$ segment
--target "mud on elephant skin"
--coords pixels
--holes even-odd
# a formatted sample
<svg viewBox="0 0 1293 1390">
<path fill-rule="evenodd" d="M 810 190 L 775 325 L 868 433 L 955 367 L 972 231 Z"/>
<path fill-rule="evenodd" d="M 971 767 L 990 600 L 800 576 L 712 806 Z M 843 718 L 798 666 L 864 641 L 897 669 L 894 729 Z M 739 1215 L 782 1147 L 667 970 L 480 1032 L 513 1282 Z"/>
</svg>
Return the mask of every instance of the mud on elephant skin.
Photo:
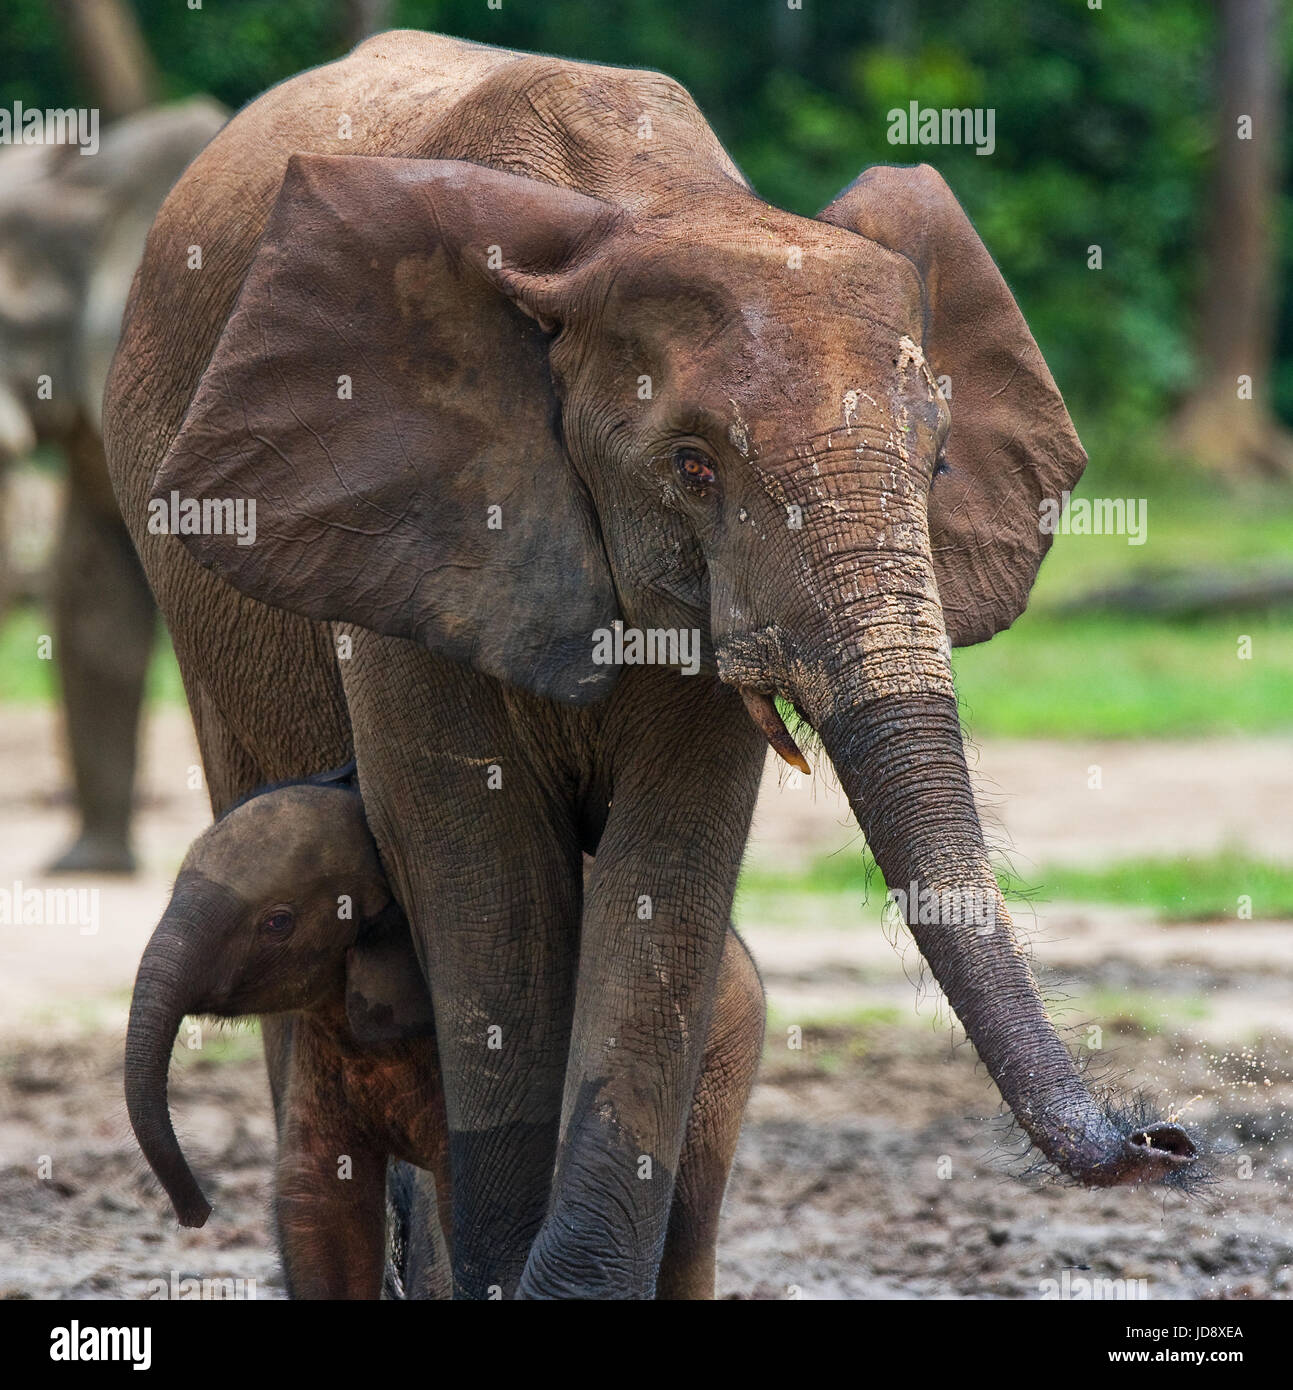
<svg viewBox="0 0 1293 1390">
<path fill-rule="evenodd" d="M 964 759 L 949 646 L 985 640 L 1020 614 L 1049 542 L 1038 509 L 1076 484 L 1086 460 L 1053 379 L 990 255 L 942 179 L 929 167 L 869 169 L 814 220 L 772 208 L 750 189 L 685 90 L 665 76 L 498 50 L 405 30 L 373 38 L 341 61 L 282 84 L 243 110 L 191 168 L 158 215 L 109 385 L 106 420 L 113 480 L 184 666 L 217 804 L 272 776 L 298 775 L 353 737 L 366 807 L 434 999 L 450 1125 L 455 1283 L 462 1295 L 649 1297 L 657 1282 L 676 1172 L 767 737 L 793 758 L 773 701 L 788 698 L 819 732 L 888 882 L 990 904 L 993 930 L 912 923 L 917 942 L 1006 1100 L 1041 1152 L 1077 1181 L 1100 1185 L 1166 1178 L 1191 1166 L 1190 1142 L 1170 1125 L 1126 1132 L 1088 1092 L 1048 1016 L 989 866 Z M 257 498 L 259 539 L 149 534 L 148 503 L 174 490 L 193 498 Z M 701 673 L 599 665 L 595 637 L 615 625 L 700 633 Z M 317 116 L 355 103 L 367 116 L 342 149 Z M 199 282 L 181 268 L 197 227 L 221 249 Z M 482 1020 L 508 1040 L 504 1066 L 479 1048 Z M 354 647 L 337 663 L 331 622 Z M 585 892 L 582 851 L 597 851 Z"/>
<path fill-rule="evenodd" d="M 101 438 L 101 401 L 133 276 L 156 210 L 187 164 L 223 125 L 227 113 L 209 99 L 199 98 L 138 113 L 106 128 L 95 154 L 83 157 L 75 146 L 17 145 L 0 150 L 0 432 L 0 468 L 43 442 L 57 447 L 66 461 L 66 494 L 52 568 L 54 642 L 80 826 L 77 841 L 52 865 L 55 871 L 114 872 L 133 868 L 129 831 L 140 702 L 155 629 L 156 608 L 113 495 Z M 0 555 L 0 618 L 8 607 Z"/>
<path fill-rule="evenodd" d="M 387 1250 L 388 1163 L 398 1161 L 420 1170 L 389 1185 L 399 1199 L 402 1255 L 399 1286 L 422 1296 L 447 1296 L 451 1287 L 443 1228 L 450 1209 L 448 1134 L 430 1001 L 412 947 L 407 921 L 389 890 L 364 814 L 351 767 L 301 783 L 267 789 L 238 804 L 195 841 L 182 864 L 170 902 L 145 950 L 135 985 L 126 1044 L 125 1081 L 128 1113 L 140 1146 L 185 1226 L 202 1226 L 212 1211 L 176 1140 L 167 1102 L 167 1072 L 175 1036 L 186 1013 L 232 1018 L 268 1014 L 270 1046 L 278 1052 L 276 1222 L 289 1293 L 296 1298 L 376 1298 L 382 1289 Z M 763 1041 L 763 994 L 749 957 L 734 933 L 728 933 L 716 1009 L 685 1142 L 658 1297 L 713 1297 L 718 1211 Z M 345 1182 L 337 1169 L 344 1154 L 350 1162 Z"/>
</svg>

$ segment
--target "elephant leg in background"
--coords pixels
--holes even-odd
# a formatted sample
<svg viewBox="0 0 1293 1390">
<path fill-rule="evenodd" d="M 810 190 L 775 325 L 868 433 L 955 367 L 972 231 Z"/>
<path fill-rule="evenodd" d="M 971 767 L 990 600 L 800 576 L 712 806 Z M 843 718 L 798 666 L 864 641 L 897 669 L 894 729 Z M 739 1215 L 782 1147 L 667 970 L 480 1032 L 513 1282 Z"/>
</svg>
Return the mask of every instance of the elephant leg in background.
<svg viewBox="0 0 1293 1390">
<path fill-rule="evenodd" d="M 130 837 L 141 705 L 156 623 L 156 610 L 151 592 L 110 488 L 100 439 L 84 423 L 68 446 L 68 480 L 63 519 L 54 562 L 54 636 L 80 827 L 77 840 L 51 867 L 52 871 L 129 872 L 134 866 Z"/>
<path fill-rule="evenodd" d="M 766 1003 L 762 983 L 750 952 L 731 928 L 724 942 L 717 995 L 680 1159 L 655 1297 L 660 1300 L 706 1300 L 715 1297 L 717 1247 L 722 1200 L 733 1162 L 743 1116 L 761 1060 L 765 1031 Z"/>
<path fill-rule="evenodd" d="M 448 1116 L 453 1218 L 450 1238 L 457 1295 L 474 1298 L 512 1295 L 547 1208 L 558 1135 L 582 897 L 582 849 L 567 797 L 533 745 L 555 740 L 525 740 L 503 687 L 414 645 L 356 630 L 352 659 L 342 663 L 365 809 L 392 883 L 412 925 L 415 943 L 431 989 Z"/>
<path fill-rule="evenodd" d="M 614 798 L 598 847 L 583 914 L 574 1023 L 563 1105 L 562 1139 L 553 1198 L 520 1285 L 521 1296 L 651 1298 L 655 1294 L 685 1130 L 701 1065 L 735 886 L 767 746 L 746 716 L 737 693 L 703 677 L 690 680 L 665 667 L 630 667 L 621 677 L 601 724 Z"/>
</svg>

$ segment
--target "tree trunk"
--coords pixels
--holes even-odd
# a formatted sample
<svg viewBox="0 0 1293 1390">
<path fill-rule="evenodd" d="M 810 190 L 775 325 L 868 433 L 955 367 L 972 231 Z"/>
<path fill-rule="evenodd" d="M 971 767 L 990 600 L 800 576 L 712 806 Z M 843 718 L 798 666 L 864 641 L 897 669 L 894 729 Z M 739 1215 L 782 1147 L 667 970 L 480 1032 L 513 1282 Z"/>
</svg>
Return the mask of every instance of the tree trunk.
<svg viewBox="0 0 1293 1390">
<path fill-rule="evenodd" d="M 156 99 L 156 76 L 151 57 L 134 13 L 125 0 L 58 0 L 56 11 L 71 48 L 78 71 L 86 85 L 91 100 L 100 110 L 104 124 L 138 112 Z"/>
<path fill-rule="evenodd" d="M 1275 308 L 1278 302 L 1274 236 L 1280 159 L 1281 79 L 1275 0 L 1217 0 L 1219 30 L 1217 147 L 1210 191 L 1212 215 L 1206 248 L 1205 278 L 1199 310 L 1198 381 L 1180 410 L 1172 431 L 1175 445 L 1213 471 L 1233 481 L 1255 476 L 1286 477 L 1293 473 L 1293 439 L 1273 415 L 1270 398 Z"/>
<path fill-rule="evenodd" d="M 345 18 L 345 38 L 348 46 L 353 47 L 372 35 L 390 27 L 392 0 L 345 0 L 344 8 Z"/>
</svg>

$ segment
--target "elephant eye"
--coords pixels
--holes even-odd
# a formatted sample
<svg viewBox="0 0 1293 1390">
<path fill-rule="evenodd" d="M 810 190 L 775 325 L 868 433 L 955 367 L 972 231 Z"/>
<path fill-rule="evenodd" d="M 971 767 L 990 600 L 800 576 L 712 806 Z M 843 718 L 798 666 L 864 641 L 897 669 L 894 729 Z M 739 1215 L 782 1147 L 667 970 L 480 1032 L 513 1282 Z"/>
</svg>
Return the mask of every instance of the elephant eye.
<svg viewBox="0 0 1293 1390">
<path fill-rule="evenodd" d="M 260 931 L 266 935 L 277 938 L 283 938 L 289 935 L 294 928 L 295 922 L 293 913 L 287 908 L 276 908 L 265 916 L 260 923 Z"/>
<path fill-rule="evenodd" d="M 936 458 L 935 464 L 931 478 L 936 479 L 941 476 L 950 472 L 950 466 L 941 447 Z"/>
<path fill-rule="evenodd" d="M 682 482 L 694 491 L 703 492 L 716 481 L 716 476 L 713 468 L 704 454 L 695 448 L 683 447 L 673 451 L 674 466 Z"/>
</svg>

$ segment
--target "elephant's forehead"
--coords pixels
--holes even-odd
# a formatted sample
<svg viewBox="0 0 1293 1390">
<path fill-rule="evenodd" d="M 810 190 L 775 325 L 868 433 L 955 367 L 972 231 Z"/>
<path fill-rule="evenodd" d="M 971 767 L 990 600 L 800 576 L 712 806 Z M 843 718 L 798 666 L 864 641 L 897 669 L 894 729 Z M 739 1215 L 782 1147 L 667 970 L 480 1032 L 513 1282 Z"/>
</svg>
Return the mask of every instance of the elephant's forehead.
<svg viewBox="0 0 1293 1390">
<path fill-rule="evenodd" d="M 775 454 L 779 449 L 800 450 L 839 432 L 863 431 L 855 440 L 890 441 L 906 435 L 914 427 L 936 428 L 943 408 L 922 350 L 910 331 L 863 316 L 848 322 L 809 320 L 790 331 L 751 308 L 728 331 L 728 338 L 743 345 L 744 350 L 728 347 L 679 355 L 670 367 L 667 383 L 674 397 L 695 405 L 721 425 L 742 457 Z"/>
<path fill-rule="evenodd" d="M 853 401 L 852 415 L 874 421 L 888 420 L 910 407 L 912 395 L 926 396 L 919 328 L 892 324 L 863 315 L 847 318 L 814 314 L 793 325 L 765 313 L 759 306 L 749 306 L 728 329 L 725 342 L 709 344 L 696 351 L 672 356 L 668 381 L 685 396 L 725 415 L 735 408 L 749 421 L 783 425 L 793 431 L 819 423 L 826 427 Z"/>
<path fill-rule="evenodd" d="M 191 848 L 183 869 L 197 871 L 253 903 L 270 896 L 290 897 L 325 881 L 336 881 L 370 872 L 374 862 L 356 795 L 340 788 L 293 787 L 267 792 L 234 809 L 204 833 Z"/>
<path fill-rule="evenodd" d="M 783 430 L 826 429 L 848 417 L 884 424 L 907 406 L 912 387 L 907 370 L 923 338 L 923 291 L 912 263 L 861 237 L 811 221 L 777 214 L 776 231 L 758 235 L 743 227 L 707 243 L 662 249 L 659 244 L 616 278 L 621 327 L 640 342 L 633 355 L 660 363 L 675 397 L 752 428 Z"/>
<path fill-rule="evenodd" d="M 755 312 L 784 331 L 811 329 L 812 322 L 842 322 L 862 316 L 902 333 L 919 324 L 922 314 L 922 284 L 912 262 L 868 239 L 832 225 L 743 201 L 737 208 L 693 226 L 669 221 L 663 230 L 637 240 L 614 269 L 620 302 L 657 300 L 699 304 L 718 320 L 742 311 Z"/>
</svg>

